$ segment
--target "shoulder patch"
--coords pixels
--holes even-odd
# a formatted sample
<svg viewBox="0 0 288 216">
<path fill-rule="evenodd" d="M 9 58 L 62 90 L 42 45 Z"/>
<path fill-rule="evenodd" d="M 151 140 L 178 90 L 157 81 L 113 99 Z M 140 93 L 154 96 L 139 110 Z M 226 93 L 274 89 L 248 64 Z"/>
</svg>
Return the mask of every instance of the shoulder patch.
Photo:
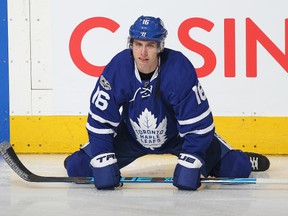
<svg viewBox="0 0 288 216">
<path fill-rule="evenodd" d="M 100 83 L 102 87 L 106 90 L 111 90 L 111 88 L 110 84 L 105 78 L 102 74 L 100 77 Z"/>
</svg>

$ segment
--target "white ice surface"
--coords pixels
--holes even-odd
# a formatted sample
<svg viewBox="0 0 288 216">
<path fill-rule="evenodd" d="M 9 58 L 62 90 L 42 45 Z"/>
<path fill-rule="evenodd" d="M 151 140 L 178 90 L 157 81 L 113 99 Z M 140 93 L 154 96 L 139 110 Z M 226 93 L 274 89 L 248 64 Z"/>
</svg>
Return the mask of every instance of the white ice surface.
<svg viewBox="0 0 288 216">
<path fill-rule="evenodd" d="M 179 191 L 171 184 L 125 184 L 123 188 L 112 191 L 100 191 L 95 189 L 93 185 L 79 185 L 71 183 L 36 183 L 26 182 L 16 175 L 0 156 L 0 216 L 59 216 L 57 215 L 66 216 L 131 216 L 177 215 L 184 216 L 216 216 L 214 215 L 229 216 L 247 215 L 260 216 L 288 216 L 288 185 L 202 185 L 200 189 L 196 191 Z M 146 156 L 137 160 L 128 166 L 121 170 L 122 176 L 172 176 L 176 160 L 173 156 L 165 155 L 163 156 Z M 66 155 L 19 155 L 20 159 L 29 170 L 36 174 L 46 176 L 67 176 L 63 165 L 63 161 Z M 277 179 L 281 178 L 288 179 L 288 156 L 268 156 L 271 162 L 270 171 L 259 173 L 253 173 L 250 177 Z"/>
</svg>

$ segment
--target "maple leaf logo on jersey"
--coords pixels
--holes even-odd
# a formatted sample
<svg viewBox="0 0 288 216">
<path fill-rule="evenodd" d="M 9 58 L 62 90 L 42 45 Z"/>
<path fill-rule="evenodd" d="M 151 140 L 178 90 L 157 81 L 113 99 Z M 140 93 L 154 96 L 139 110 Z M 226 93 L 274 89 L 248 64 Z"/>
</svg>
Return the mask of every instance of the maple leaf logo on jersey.
<svg viewBox="0 0 288 216">
<path fill-rule="evenodd" d="M 139 124 L 130 119 L 131 124 L 133 128 L 138 142 L 144 146 L 145 148 L 149 148 L 152 149 L 161 147 L 167 139 L 166 136 L 167 124 L 167 120 L 166 116 L 160 123 L 157 127 L 157 118 L 155 118 L 153 114 L 146 108 L 139 116 L 137 119 Z"/>
</svg>

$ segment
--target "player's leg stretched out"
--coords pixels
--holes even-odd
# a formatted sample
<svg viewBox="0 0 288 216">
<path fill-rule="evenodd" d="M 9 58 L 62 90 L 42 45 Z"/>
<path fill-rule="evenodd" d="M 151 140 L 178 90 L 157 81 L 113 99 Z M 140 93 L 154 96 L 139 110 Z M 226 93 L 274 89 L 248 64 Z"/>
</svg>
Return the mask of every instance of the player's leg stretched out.
<svg viewBox="0 0 288 216">
<path fill-rule="evenodd" d="M 233 149 L 220 137 L 216 133 L 212 142 L 214 142 L 213 148 L 208 149 L 207 154 L 206 166 L 203 173 L 205 177 L 209 176 L 216 177 L 245 178 L 249 177 L 250 173 L 254 171 L 256 172 L 269 170 L 270 164 L 269 159 L 263 155 L 251 152 L 245 152 Z M 89 144 L 83 148 L 69 156 L 64 160 L 64 165 L 67 170 L 68 176 L 81 176 L 85 177 L 89 176 L 93 176 L 92 170 L 90 165 L 91 157 L 89 154 Z M 119 169 L 127 165 L 136 159 L 146 154 L 139 146 L 137 147 L 133 146 L 132 139 L 127 138 L 127 136 L 117 136 L 116 140 L 118 144 L 123 142 L 123 145 L 117 145 L 116 153 L 118 162 Z M 182 147 L 180 141 L 173 149 L 168 152 L 178 157 Z"/>
</svg>

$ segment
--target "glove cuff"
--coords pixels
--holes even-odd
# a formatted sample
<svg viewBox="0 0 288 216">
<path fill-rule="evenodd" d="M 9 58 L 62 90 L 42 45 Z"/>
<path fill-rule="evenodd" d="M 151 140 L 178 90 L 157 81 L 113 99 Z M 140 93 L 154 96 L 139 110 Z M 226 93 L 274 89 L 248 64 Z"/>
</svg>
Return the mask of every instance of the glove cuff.
<svg viewBox="0 0 288 216">
<path fill-rule="evenodd" d="M 179 164 L 187 168 L 201 168 L 203 164 L 202 163 L 198 158 L 192 155 L 184 153 L 180 153 L 178 160 L 178 164 Z"/>
<path fill-rule="evenodd" d="M 94 168 L 100 168 L 105 167 L 109 165 L 117 163 L 117 160 L 115 156 L 115 153 L 104 153 L 99 155 L 98 155 L 93 158 L 90 162 L 90 165 Z"/>
</svg>

